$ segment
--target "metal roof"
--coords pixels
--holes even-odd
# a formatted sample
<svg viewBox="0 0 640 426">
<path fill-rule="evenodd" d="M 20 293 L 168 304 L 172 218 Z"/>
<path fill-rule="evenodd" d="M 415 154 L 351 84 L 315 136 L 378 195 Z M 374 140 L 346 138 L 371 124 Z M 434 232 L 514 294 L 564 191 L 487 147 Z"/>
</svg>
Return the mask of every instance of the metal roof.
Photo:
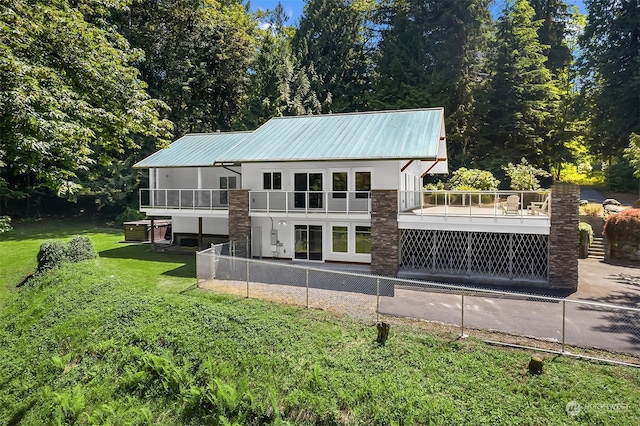
<svg viewBox="0 0 640 426">
<path fill-rule="evenodd" d="M 442 132 L 444 137 L 444 108 L 423 109 L 286 117 L 273 118 L 256 130 L 246 139 L 216 159 L 216 163 L 272 162 L 289 161 L 346 160 L 381 159 L 437 159 L 439 140 Z"/>
<path fill-rule="evenodd" d="M 252 132 L 231 132 L 227 133 L 195 134 L 188 134 L 172 143 L 168 148 L 159 151 L 137 163 L 132 167 L 137 168 L 166 167 L 187 167 L 212 166 L 220 157 L 224 153 L 249 136 Z"/>
</svg>

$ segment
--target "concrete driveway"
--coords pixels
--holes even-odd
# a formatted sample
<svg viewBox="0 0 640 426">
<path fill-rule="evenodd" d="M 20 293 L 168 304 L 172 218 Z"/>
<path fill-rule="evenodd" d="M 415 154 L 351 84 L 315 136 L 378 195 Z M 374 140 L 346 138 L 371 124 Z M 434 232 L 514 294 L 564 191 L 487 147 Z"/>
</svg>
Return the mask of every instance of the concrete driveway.
<svg viewBox="0 0 640 426">
<path fill-rule="evenodd" d="M 622 307 L 640 308 L 640 267 L 618 266 L 607 264 L 596 259 L 580 259 L 579 264 L 579 291 L 558 300 L 545 299 L 540 293 L 528 295 L 497 295 L 479 292 L 465 292 L 464 303 L 464 327 L 492 330 L 560 342 L 562 338 L 563 322 L 563 306 L 565 311 L 565 342 L 570 345 L 597 348 L 640 355 L 640 311 L 635 311 L 601 306 L 597 304 L 611 304 Z M 460 292 L 447 292 L 426 285 L 419 289 L 406 287 L 396 288 L 395 297 L 383 297 L 380 304 L 380 313 L 385 315 L 416 318 L 456 325 L 460 325 L 462 318 L 461 312 L 462 300 Z"/>
</svg>

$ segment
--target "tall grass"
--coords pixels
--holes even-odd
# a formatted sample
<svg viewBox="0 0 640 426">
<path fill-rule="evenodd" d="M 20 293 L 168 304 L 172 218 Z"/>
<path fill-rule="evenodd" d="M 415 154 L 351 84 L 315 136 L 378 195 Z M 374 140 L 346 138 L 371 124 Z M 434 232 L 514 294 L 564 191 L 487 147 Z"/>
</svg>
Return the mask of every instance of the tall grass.
<svg viewBox="0 0 640 426">
<path fill-rule="evenodd" d="M 179 292 L 194 282 L 189 257 L 167 256 L 147 251 L 145 246 L 120 245 L 118 235 L 86 228 L 86 233 L 99 251 L 100 258 L 66 266 L 36 278 L 20 288 L 8 285 L 3 291 L 11 298 L 0 314 L 0 424 L 445 424 L 634 424 L 640 416 L 640 371 L 559 357 L 547 358 L 544 375 L 530 376 L 525 368 L 531 353 L 489 347 L 473 339 L 458 340 L 455 336 L 437 336 L 422 329 L 394 324 L 387 346 L 374 345 L 375 327 L 329 313 L 222 295 L 198 290 Z M 564 407 L 573 400 L 584 408 L 577 416 L 569 416 Z"/>
</svg>

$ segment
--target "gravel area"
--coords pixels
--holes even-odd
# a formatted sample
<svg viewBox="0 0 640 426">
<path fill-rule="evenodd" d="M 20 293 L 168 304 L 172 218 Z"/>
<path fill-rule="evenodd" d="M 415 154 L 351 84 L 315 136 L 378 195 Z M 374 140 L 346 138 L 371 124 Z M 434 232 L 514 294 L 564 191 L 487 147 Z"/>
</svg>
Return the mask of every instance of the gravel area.
<svg viewBox="0 0 640 426">
<path fill-rule="evenodd" d="M 376 296 L 358 293 L 310 288 L 308 292 L 308 304 L 309 308 L 325 310 L 347 315 L 358 320 L 376 321 L 376 314 L 377 300 Z M 250 282 L 249 287 L 249 297 L 290 305 L 307 306 L 307 296 L 305 287 L 298 287 L 274 284 L 269 284 Z M 247 283 L 243 281 L 213 280 L 200 281 L 198 287 L 204 289 L 222 292 L 247 297 Z"/>
</svg>

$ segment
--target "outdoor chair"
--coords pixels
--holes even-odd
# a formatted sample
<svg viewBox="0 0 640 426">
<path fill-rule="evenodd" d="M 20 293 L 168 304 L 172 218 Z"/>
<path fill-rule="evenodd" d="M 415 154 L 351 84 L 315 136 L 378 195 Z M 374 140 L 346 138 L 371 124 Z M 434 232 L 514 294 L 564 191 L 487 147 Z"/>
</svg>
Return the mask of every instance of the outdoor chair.
<svg viewBox="0 0 640 426">
<path fill-rule="evenodd" d="M 528 214 L 531 215 L 536 215 L 539 213 L 546 215 L 548 214 L 549 197 L 545 197 L 547 198 L 542 202 L 532 202 L 528 207 L 527 205 Z"/>
<path fill-rule="evenodd" d="M 507 215 L 512 214 L 516 215 L 519 214 L 520 198 L 516 195 L 511 195 L 507 197 L 506 202 L 502 203 L 502 209 L 503 215 Z"/>
</svg>

